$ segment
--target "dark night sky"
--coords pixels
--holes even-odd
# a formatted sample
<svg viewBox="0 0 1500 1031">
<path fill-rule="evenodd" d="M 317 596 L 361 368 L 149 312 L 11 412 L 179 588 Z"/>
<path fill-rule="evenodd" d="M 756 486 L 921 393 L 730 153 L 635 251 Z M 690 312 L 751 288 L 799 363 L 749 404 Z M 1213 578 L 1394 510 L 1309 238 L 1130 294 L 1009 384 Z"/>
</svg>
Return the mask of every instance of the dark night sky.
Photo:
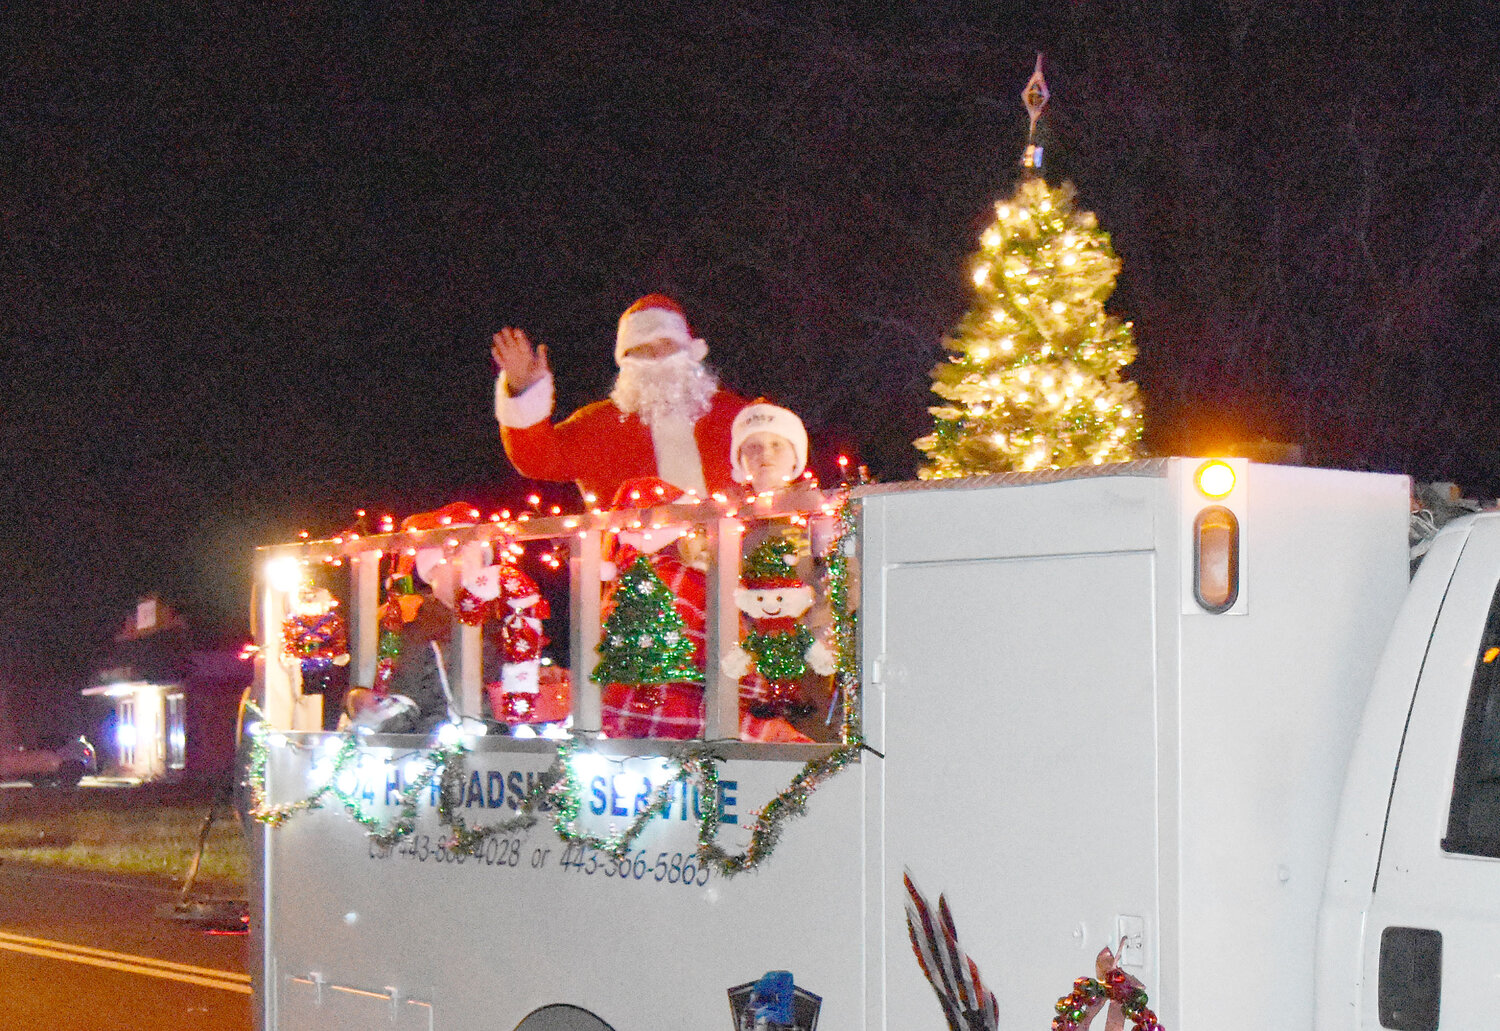
<svg viewBox="0 0 1500 1031">
<path fill-rule="evenodd" d="M 993 202 L 1010 191 L 1027 122 L 1017 99 L 1037 50 L 1047 51 L 1053 103 L 1044 126 L 1050 177 L 1072 179 L 1125 261 L 1111 310 L 1135 321 L 1150 446 L 1165 454 L 1261 436 L 1306 443 L 1315 461 L 1460 480 L 1476 495 L 1500 494 L 1494 382 L 1497 292 L 1496 20 L 1487 5 L 1210 3 L 946 3 L 863 5 L 743 3 L 658 5 L 648 20 L 606 3 L 91 4 L 10 4 L 0 18 L 0 261 L 0 374 L 9 391 L 0 430 L 0 685 L 70 696 L 138 595 L 157 591 L 207 636 L 243 632 L 251 545 L 340 528 L 358 506 L 402 515 L 460 498 L 495 508 L 525 494 L 498 446 L 490 400 L 489 333 L 513 322 L 551 346 L 564 409 L 602 395 L 611 379 L 614 318 L 636 295 L 658 289 L 679 295 L 729 385 L 786 402 L 806 417 L 821 468 L 847 449 L 887 480 L 912 476 L 940 337 L 966 307 L 963 265 Z"/>
</svg>

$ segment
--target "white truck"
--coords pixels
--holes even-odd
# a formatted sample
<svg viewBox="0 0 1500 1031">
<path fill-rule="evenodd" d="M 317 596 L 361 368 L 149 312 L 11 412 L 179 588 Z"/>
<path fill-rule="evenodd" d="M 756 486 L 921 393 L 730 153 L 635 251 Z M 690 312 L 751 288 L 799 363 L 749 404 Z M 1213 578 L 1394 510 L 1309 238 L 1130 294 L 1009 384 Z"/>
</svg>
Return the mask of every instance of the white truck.
<svg viewBox="0 0 1500 1031">
<path fill-rule="evenodd" d="M 265 804 L 288 818 L 261 831 L 254 916 L 258 1015 L 262 1028 L 493 1028 L 501 1031 L 941 1029 L 947 1021 L 912 952 L 904 876 L 951 909 L 961 945 L 997 996 L 1001 1029 L 1047 1028 L 1058 1000 L 1109 945 L 1169 1031 L 1500 1028 L 1500 710 L 1493 687 L 1500 649 L 1500 514 L 1481 514 L 1446 525 L 1409 581 L 1410 482 L 1397 476 L 1170 457 L 1118 466 L 938 483 L 871 485 L 852 490 L 862 748 L 733 742 L 734 690 L 708 664 L 708 742 L 600 741 L 597 693 L 584 685 L 598 625 L 598 537 L 620 514 L 537 519 L 510 532 L 573 542 L 575 720 L 570 742 L 479 737 L 466 750 L 405 738 L 349 739 L 294 729 L 309 713 L 276 653 L 280 592 L 263 590 L 262 704 L 277 733 L 261 736 Z M 374 554 L 414 543 L 390 536 L 267 548 L 267 558 L 352 562 L 355 666 L 373 661 Z M 737 635 L 731 599 L 740 513 L 702 509 L 711 548 L 709 640 L 720 649 Z M 755 868 L 728 876 L 721 861 L 746 849 L 759 826 Z M 445 533 L 449 548 L 496 530 L 484 524 Z M 754 1009 L 790 982 L 796 986 L 791 1008 Z M 404 814 L 415 823 L 390 849 L 378 842 Z M 448 800 L 422 778 L 451 763 Z M 567 768 L 567 782 L 543 795 L 548 770 Z M 624 518 L 685 518 L 679 506 Z M 329 783 L 320 808 L 290 811 Z M 812 769 L 816 788 L 798 793 L 794 778 Z M 609 841 L 563 840 L 557 828 Z M 476 673 L 459 671 L 471 704 Z"/>
</svg>

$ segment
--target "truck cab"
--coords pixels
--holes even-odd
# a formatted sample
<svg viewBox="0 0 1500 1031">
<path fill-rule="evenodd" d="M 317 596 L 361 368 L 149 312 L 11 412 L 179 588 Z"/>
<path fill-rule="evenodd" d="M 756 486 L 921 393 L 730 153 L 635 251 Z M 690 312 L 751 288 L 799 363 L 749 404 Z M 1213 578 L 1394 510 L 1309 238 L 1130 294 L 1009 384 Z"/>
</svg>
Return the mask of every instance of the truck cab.
<svg viewBox="0 0 1500 1031">
<path fill-rule="evenodd" d="M 1500 649 L 1500 513 L 1485 513 L 1445 526 L 1423 560 L 1397 618 L 1367 702 L 1349 765 L 1325 890 L 1318 942 L 1319 1027 L 1393 1028 L 1404 1031 L 1491 1026 L 1495 1006 L 1485 986 L 1494 983 L 1500 951 L 1500 725 L 1497 721 L 1496 662 Z"/>
</svg>

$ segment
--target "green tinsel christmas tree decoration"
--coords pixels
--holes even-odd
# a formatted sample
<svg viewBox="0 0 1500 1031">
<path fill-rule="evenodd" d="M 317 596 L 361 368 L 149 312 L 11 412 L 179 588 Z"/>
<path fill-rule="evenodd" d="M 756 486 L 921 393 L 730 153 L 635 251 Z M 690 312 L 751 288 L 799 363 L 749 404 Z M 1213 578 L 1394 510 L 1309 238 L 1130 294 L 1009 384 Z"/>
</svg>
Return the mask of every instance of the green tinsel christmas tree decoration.
<svg viewBox="0 0 1500 1031">
<path fill-rule="evenodd" d="M 914 443 L 929 459 L 918 473 L 924 480 L 1132 460 L 1141 456 L 1142 410 L 1134 383 L 1122 379 L 1119 371 L 1136 357 L 1131 326 L 1103 310 L 1122 266 L 1093 213 L 1076 210 L 1073 186 L 1052 187 L 1040 176 L 1041 148 L 1035 145 L 1035 121 L 1047 96 L 1039 65 L 1024 96 L 1033 119 L 1033 135 L 1024 160 L 1026 171 L 1011 198 L 996 205 L 996 221 L 984 232 L 972 265 L 973 305 L 944 342 L 951 355 L 932 371 L 932 390 L 947 403 L 929 408 L 935 419 L 933 432 Z"/>
<path fill-rule="evenodd" d="M 694 663 L 694 647 L 681 617 L 674 608 L 672 594 L 657 574 L 645 556 L 641 556 L 620 575 L 614 594 L 615 607 L 605 622 L 598 650 L 602 658 L 591 677 L 596 683 L 653 684 L 703 682 L 704 674 Z"/>
</svg>

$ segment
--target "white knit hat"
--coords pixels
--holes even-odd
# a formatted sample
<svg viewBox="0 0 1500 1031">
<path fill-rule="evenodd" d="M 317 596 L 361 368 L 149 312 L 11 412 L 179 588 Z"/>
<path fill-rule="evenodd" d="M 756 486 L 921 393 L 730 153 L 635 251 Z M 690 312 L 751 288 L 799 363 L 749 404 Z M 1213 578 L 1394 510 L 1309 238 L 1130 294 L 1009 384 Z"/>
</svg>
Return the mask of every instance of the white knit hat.
<svg viewBox="0 0 1500 1031">
<path fill-rule="evenodd" d="M 615 353 L 617 364 L 632 347 L 662 339 L 672 340 L 693 353 L 696 360 L 701 361 L 708 351 L 704 340 L 694 338 L 681 306 L 669 297 L 661 294 L 650 294 L 641 298 L 627 308 L 619 320 Z"/>
<path fill-rule="evenodd" d="M 791 443 L 795 456 L 795 468 L 791 474 L 792 478 L 799 476 L 807 464 L 808 437 L 801 419 L 789 410 L 770 403 L 758 402 L 747 406 L 738 413 L 732 424 L 731 459 L 732 478 L 738 483 L 748 483 L 751 477 L 740 461 L 740 446 L 750 434 L 765 431 L 781 437 Z"/>
</svg>

